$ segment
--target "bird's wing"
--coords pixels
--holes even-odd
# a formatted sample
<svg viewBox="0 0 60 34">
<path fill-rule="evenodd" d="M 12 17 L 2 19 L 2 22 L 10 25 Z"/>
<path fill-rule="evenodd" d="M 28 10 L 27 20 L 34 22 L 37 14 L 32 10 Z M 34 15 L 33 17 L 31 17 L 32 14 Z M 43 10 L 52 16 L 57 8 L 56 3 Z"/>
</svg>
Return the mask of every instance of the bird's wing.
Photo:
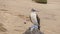
<svg viewBox="0 0 60 34">
<path fill-rule="evenodd" d="M 37 16 L 39 15 L 36 16 L 38 24 L 40 24 L 40 18 Z"/>
</svg>

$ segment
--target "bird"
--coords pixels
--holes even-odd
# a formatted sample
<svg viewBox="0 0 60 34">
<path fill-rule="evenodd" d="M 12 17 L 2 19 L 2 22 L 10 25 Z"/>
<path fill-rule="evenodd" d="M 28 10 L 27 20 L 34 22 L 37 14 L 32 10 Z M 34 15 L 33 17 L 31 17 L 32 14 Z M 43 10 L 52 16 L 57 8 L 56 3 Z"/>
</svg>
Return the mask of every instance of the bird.
<svg viewBox="0 0 60 34">
<path fill-rule="evenodd" d="M 29 16 L 30 20 L 33 24 L 23 33 L 26 34 L 41 34 L 40 29 L 40 17 L 39 19 L 37 12 L 36 14 L 37 10 L 33 9 L 31 9 L 31 12 Z"/>
<path fill-rule="evenodd" d="M 39 19 L 37 12 L 36 14 L 37 10 L 33 9 L 31 9 L 31 13 L 29 17 L 30 17 L 30 20 L 33 24 L 34 25 L 38 26 L 38 30 L 40 30 L 40 17 Z"/>
</svg>

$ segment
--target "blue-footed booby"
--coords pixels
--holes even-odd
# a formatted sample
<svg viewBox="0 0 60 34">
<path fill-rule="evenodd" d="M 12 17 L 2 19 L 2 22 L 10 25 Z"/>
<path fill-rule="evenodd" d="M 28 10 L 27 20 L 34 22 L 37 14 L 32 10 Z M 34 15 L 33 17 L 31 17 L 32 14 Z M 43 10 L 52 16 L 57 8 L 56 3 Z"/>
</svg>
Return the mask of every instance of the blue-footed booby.
<svg viewBox="0 0 60 34">
<path fill-rule="evenodd" d="M 30 19 L 34 26 L 31 28 L 31 29 L 35 27 L 35 25 L 37 26 L 39 27 L 37 27 L 39 31 L 40 29 L 40 17 L 39 19 L 37 12 L 36 14 L 37 10 L 33 9 L 30 11 L 32 11 L 29 17 L 30 17 Z"/>
</svg>

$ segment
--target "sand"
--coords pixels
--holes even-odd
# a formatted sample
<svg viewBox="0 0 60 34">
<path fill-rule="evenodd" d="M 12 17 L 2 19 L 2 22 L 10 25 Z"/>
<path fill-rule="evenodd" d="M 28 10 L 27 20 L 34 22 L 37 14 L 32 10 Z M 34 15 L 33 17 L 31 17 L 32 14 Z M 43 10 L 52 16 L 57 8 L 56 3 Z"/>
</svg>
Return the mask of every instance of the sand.
<svg viewBox="0 0 60 34">
<path fill-rule="evenodd" d="M 23 34 L 32 24 L 30 20 L 29 21 L 29 17 L 28 17 L 30 13 L 32 8 L 34 8 L 38 10 L 40 12 L 37 12 L 41 20 L 41 23 L 40 21 L 41 25 L 41 32 L 43 32 L 45 34 L 60 34 L 60 0 L 48 0 L 48 3 L 47 4 L 43 4 L 35 3 L 34 1 L 28 0 L 0 0 L 0 34 Z M 2 27 L 1 25 L 2 23 Z"/>
</svg>

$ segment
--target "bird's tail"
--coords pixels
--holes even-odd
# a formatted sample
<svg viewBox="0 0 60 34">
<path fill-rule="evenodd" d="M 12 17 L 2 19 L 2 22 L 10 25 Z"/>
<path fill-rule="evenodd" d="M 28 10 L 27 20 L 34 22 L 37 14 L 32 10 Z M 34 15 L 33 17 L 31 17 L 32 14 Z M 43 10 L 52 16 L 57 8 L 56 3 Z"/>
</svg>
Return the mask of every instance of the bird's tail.
<svg viewBox="0 0 60 34">
<path fill-rule="evenodd" d="M 33 25 L 30 27 L 30 31 L 37 30 L 38 28 L 38 26 L 37 25 Z"/>
</svg>

